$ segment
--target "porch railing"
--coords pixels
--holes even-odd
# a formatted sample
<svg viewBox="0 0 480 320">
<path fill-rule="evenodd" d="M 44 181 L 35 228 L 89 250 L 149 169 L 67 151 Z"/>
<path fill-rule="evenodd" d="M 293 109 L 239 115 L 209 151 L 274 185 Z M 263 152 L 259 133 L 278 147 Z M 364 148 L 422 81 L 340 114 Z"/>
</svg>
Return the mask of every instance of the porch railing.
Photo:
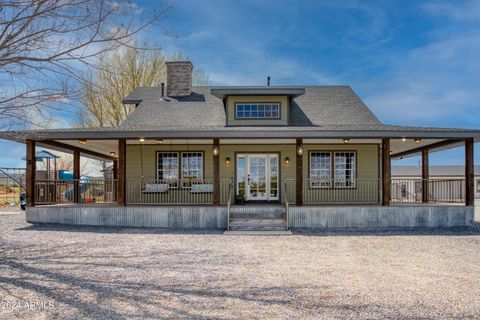
<svg viewBox="0 0 480 320">
<path fill-rule="evenodd" d="M 163 204 L 170 205 L 183 204 L 187 205 L 192 204 L 212 204 L 213 198 L 214 185 L 212 179 L 162 180 L 149 179 L 151 180 L 127 180 L 126 187 L 127 204 Z M 228 201 L 228 189 L 230 180 L 220 180 L 220 203 L 225 205 Z"/>
<path fill-rule="evenodd" d="M 303 202 L 306 204 L 347 204 L 354 203 L 361 204 L 380 203 L 380 194 L 381 184 L 380 179 L 304 179 L 303 198 Z"/>
<path fill-rule="evenodd" d="M 116 193 L 117 181 L 112 179 L 95 179 L 85 178 L 87 179 L 67 180 L 49 180 L 45 179 L 35 180 L 35 203 L 40 205 L 43 204 L 58 204 L 75 203 L 75 194 L 74 189 L 78 184 L 78 203 L 89 204 L 87 203 L 107 204 L 116 203 Z"/>
<path fill-rule="evenodd" d="M 391 186 L 391 203 L 418 203 L 422 202 L 433 203 L 465 203 L 465 179 L 421 179 L 410 178 L 406 179 L 392 179 Z"/>
</svg>

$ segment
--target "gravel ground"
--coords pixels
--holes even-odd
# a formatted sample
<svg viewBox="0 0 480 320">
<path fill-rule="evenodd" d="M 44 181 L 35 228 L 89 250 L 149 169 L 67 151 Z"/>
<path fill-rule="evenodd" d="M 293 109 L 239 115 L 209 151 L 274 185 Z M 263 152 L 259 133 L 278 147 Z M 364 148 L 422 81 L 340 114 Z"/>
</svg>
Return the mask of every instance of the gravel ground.
<svg viewBox="0 0 480 320">
<path fill-rule="evenodd" d="M 480 317 L 480 225 L 466 229 L 367 232 L 305 233 L 280 237 L 224 236 L 218 233 L 167 232 L 154 229 L 75 227 L 47 225 L 35 226 L 25 223 L 23 214 L 0 216 L 0 318 L 40 318 L 210 318 L 217 319 L 264 318 L 275 319 L 300 318 L 425 318 Z"/>
</svg>

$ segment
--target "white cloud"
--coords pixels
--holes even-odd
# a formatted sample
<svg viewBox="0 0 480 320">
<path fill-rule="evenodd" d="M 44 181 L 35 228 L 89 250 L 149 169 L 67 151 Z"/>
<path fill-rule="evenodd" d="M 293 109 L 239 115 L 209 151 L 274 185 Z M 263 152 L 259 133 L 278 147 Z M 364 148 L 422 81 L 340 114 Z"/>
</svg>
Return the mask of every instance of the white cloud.
<svg viewBox="0 0 480 320">
<path fill-rule="evenodd" d="M 480 21 L 480 1 L 476 0 L 468 0 L 463 2 L 459 1 L 453 1 L 449 3 L 441 2 L 432 2 L 422 5 L 422 8 L 427 12 L 434 15 L 438 15 L 445 16 L 452 19 L 462 21 Z"/>
</svg>

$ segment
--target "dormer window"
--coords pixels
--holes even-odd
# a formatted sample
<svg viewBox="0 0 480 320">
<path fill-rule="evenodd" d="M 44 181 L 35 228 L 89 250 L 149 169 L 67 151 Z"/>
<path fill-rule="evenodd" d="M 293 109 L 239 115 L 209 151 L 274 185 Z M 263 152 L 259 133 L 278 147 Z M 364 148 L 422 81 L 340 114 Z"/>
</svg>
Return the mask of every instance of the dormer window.
<svg viewBox="0 0 480 320">
<path fill-rule="evenodd" d="M 235 118 L 238 119 L 280 119 L 280 103 L 273 102 L 271 103 L 235 103 Z"/>
</svg>

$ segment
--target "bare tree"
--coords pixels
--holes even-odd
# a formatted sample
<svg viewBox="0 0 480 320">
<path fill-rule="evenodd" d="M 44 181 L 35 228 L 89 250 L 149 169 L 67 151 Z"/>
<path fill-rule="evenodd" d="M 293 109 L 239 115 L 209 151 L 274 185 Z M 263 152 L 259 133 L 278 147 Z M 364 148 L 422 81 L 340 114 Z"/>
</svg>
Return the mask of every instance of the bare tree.
<svg viewBox="0 0 480 320">
<path fill-rule="evenodd" d="M 156 23 L 169 6 L 157 5 L 158 10 L 145 12 L 134 4 L 123 0 L 110 1 L 104 0 L 20 0 L 0 1 L 0 88 L 0 122 L 10 122 L 14 119 L 28 122 L 28 116 L 32 109 L 38 114 L 63 107 L 67 99 L 79 97 L 79 84 L 89 77 L 92 72 L 100 67 L 98 57 L 123 47 L 132 46 L 132 38 L 151 24 Z"/>
<path fill-rule="evenodd" d="M 166 68 L 165 61 L 170 60 L 178 60 L 184 58 L 179 54 L 167 57 L 159 50 L 149 50 L 151 51 L 140 50 L 134 47 L 131 47 L 114 53 L 110 52 L 102 56 L 100 66 L 92 79 L 84 84 L 84 91 L 82 101 L 86 111 L 79 113 L 80 124 L 85 127 L 90 127 L 119 126 L 134 109 L 134 105 L 123 105 L 122 100 L 137 87 L 147 86 L 158 86 L 166 80 Z M 194 84 L 201 85 L 209 84 L 209 79 L 205 72 L 201 70 L 194 69 L 193 78 Z M 143 47 L 155 47 L 144 42 Z"/>
</svg>

